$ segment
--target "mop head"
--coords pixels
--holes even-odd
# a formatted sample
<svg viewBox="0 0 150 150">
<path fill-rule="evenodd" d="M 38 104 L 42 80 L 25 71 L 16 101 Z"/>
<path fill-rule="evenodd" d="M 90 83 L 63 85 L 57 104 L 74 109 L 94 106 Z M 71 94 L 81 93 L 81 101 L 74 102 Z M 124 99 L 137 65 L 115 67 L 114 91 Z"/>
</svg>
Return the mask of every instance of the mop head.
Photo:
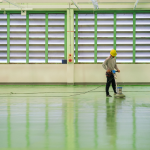
<svg viewBox="0 0 150 150">
<path fill-rule="evenodd" d="M 113 97 L 118 98 L 124 98 L 125 96 L 122 92 L 122 87 L 117 87 L 117 94 Z"/>
<path fill-rule="evenodd" d="M 117 94 L 113 96 L 116 98 L 125 98 L 125 96 L 122 92 L 121 94 Z"/>
</svg>

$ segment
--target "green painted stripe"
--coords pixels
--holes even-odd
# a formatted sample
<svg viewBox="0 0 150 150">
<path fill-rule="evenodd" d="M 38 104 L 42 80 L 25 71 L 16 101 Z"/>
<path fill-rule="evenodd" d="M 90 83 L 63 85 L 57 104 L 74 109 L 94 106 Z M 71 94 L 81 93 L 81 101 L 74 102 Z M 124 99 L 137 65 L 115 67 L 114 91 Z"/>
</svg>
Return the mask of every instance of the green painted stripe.
<svg viewBox="0 0 150 150">
<path fill-rule="evenodd" d="M 65 48 L 64 53 L 64 59 L 68 60 L 67 59 L 67 13 L 65 13 L 65 27 L 64 25 L 65 29 L 65 45 L 64 50 Z"/>
<path fill-rule="evenodd" d="M 17 14 L 15 13 L 20 14 L 21 14 L 21 11 L 8 11 L 5 13 L 9 14 L 7 13 L 13 14 Z M 4 14 L 4 11 L 3 12 Z"/>
<path fill-rule="evenodd" d="M 136 44 L 136 13 L 134 11 L 133 16 L 133 62 L 135 65 L 135 58 Z"/>
<path fill-rule="evenodd" d="M 12 145 L 11 136 L 11 130 L 12 132 L 11 127 L 11 105 L 10 100 L 8 97 L 7 104 L 7 147 L 10 149 Z"/>
<path fill-rule="evenodd" d="M 45 24 L 45 63 L 48 63 L 48 13 L 44 14 L 46 15 Z"/>
<path fill-rule="evenodd" d="M 29 61 L 29 14 L 27 11 L 26 18 L 26 62 L 28 65 Z"/>
<path fill-rule="evenodd" d="M 49 107 L 48 98 L 46 98 L 45 104 L 46 102 L 45 109 L 45 136 L 46 138 L 45 145 L 48 149 L 50 143 L 49 140 L 49 133 L 47 132 L 49 129 Z"/>
<path fill-rule="evenodd" d="M 113 37 L 114 46 L 113 46 L 116 51 L 116 13 L 114 13 L 114 39 Z"/>
<path fill-rule="evenodd" d="M 30 144 L 30 121 L 29 117 L 30 119 L 29 115 L 30 109 L 29 98 L 26 103 L 26 113 L 27 111 L 26 116 L 26 145 L 27 143 L 26 147 L 29 148 Z"/>
<path fill-rule="evenodd" d="M 97 12 L 95 12 L 95 29 L 94 42 L 95 40 L 94 45 L 94 63 L 97 63 Z"/>
<path fill-rule="evenodd" d="M 133 109 L 132 115 L 133 119 L 133 131 L 132 136 L 133 134 L 132 140 L 133 138 L 133 142 L 132 146 L 133 144 L 133 149 L 136 150 L 136 130 L 137 132 L 136 123 L 136 107 L 135 98 L 133 98 L 133 105 L 132 103 Z"/>
<path fill-rule="evenodd" d="M 7 13 L 7 63 L 10 63 L 10 13 Z"/>
<path fill-rule="evenodd" d="M 75 41 L 76 41 L 75 44 L 75 63 L 78 63 L 78 13 L 76 13 L 76 27 L 75 36 L 76 34 Z"/>
</svg>

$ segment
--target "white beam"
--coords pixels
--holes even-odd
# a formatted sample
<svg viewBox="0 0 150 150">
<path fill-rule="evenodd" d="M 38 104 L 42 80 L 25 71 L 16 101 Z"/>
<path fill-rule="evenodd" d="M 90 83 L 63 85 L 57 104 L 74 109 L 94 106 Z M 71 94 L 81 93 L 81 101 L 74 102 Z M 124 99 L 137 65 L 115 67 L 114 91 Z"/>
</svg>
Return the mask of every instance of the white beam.
<svg viewBox="0 0 150 150">
<path fill-rule="evenodd" d="M 65 5 L 60 4 L 58 5 L 53 3 L 41 4 L 43 3 L 39 4 L 36 4 L 36 5 L 33 3 L 25 3 L 20 5 L 23 8 L 21 9 L 29 8 L 33 8 L 33 10 L 67 10 L 65 9 L 69 8 L 69 4 L 63 4 Z M 133 4 L 135 3 L 119 3 L 109 4 L 103 3 L 99 3 L 100 5 L 99 4 L 99 9 L 104 10 L 133 10 Z M 139 10 L 148 10 L 150 7 L 150 3 L 140 3 L 140 1 L 136 7 Z M 85 5 L 77 3 L 80 9 L 83 10 L 93 10 L 93 6 L 92 2 L 91 4 L 83 4 Z M 16 9 L 17 11 L 17 7 L 13 6 L 15 5 L 10 5 L 9 7 L 9 3 L 0 3 L 0 8 L 3 9 L 8 8 L 12 8 L 14 10 Z M 70 9 L 71 8 L 75 10 L 77 10 L 76 6 L 74 5 L 70 5 Z"/>
<path fill-rule="evenodd" d="M 137 5 L 139 0 L 136 0 L 136 1 L 133 8 L 135 11 L 135 9 Z"/>
<path fill-rule="evenodd" d="M 33 8 L 5 8 L 5 10 L 33 10 Z"/>
</svg>

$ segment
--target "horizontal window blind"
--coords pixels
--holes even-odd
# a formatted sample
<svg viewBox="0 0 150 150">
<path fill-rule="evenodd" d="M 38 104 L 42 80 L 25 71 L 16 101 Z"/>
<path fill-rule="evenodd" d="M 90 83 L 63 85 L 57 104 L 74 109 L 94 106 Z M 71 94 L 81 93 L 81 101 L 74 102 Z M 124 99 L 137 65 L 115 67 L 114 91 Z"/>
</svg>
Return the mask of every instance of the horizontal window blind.
<svg viewBox="0 0 150 150">
<path fill-rule="evenodd" d="M 10 21 L 9 27 L 10 25 L 10 31 L 7 31 L 7 14 L 0 14 L 0 63 L 7 63 L 7 59 L 10 60 L 10 63 L 26 63 L 28 59 L 30 63 L 62 63 L 62 59 L 64 59 L 66 54 L 67 48 L 66 44 L 67 40 L 64 39 L 67 38 L 66 30 L 67 24 L 65 24 L 65 20 L 67 22 L 65 13 L 56 14 L 54 13 L 50 13 L 46 12 L 48 13 L 29 13 L 29 21 L 26 20 L 26 16 L 23 16 L 19 13 L 10 13 Z M 26 48 L 28 49 L 29 46 L 29 56 L 26 56 L 27 52 Z M 6 50 L 10 45 L 10 52 Z M 8 45 L 7 42 L 8 39 L 10 39 L 10 43 Z M 28 31 L 29 33 L 29 37 L 26 37 L 28 34 L 27 35 Z M 7 35 L 11 35 L 8 38 Z M 8 53 L 11 56 L 7 56 Z M 29 25 L 29 32 L 28 30 L 27 31 Z M 28 41 L 29 38 L 29 43 Z"/>
<path fill-rule="evenodd" d="M 61 63 L 64 58 L 65 44 L 65 14 L 48 14 L 48 62 L 51 63 Z"/>
<path fill-rule="evenodd" d="M 29 14 L 29 63 L 45 63 L 45 14 Z"/>
<path fill-rule="evenodd" d="M 104 61 L 110 54 L 110 50 L 113 49 L 114 41 L 113 43 L 114 29 L 114 14 L 97 14 L 97 62 L 104 62 Z"/>
<path fill-rule="evenodd" d="M 136 62 L 139 63 L 145 63 L 150 62 L 150 13 L 138 13 L 140 14 L 136 14 Z"/>
<path fill-rule="evenodd" d="M 150 13 L 144 13 L 140 12 L 126 13 L 116 13 L 116 25 L 114 19 L 114 13 L 103 13 L 97 12 L 84 14 L 79 12 L 75 13 L 74 18 L 74 28 L 75 32 L 74 37 L 75 37 L 74 42 L 75 46 L 74 47 L 77 57 L 74 55 L 76 63 L 97 63 L 102 63 L 109 55 L 110 50 L 116 47 L 117 54 L 117 63 L 150 63 Z M 0 63 L 25 63 L 29 59 L 29 63 L 61 63 L 64 58 L 66 44 L 65 42 L 66 37 L 65 30 L 67 25 L 65 23 L 65 13 L 56 14 L 51 12 L 43 13 L 29 13 L 29 58 L 26 55 L 28 47 L 28 37 L 26 37 L 28 30 L 28 26 L 26 16 L 23 16 L 19 13 L 14 13 L 10 12 L 10 21 L 6 19 L 8 14 L 0 14 Z M 116 31 L 114 31 L 114 26 L 116 27 Z M 9 26 L 6 22 L 10 22 Z M 8 38 L 7 35 L 11 35 Z M 7 33 L 7 28 L 9 30 Z M 9 54 L 11 56 L 6 56 Z M 94 24 L 97 22 L 97 25 Z M 116 38 L 113 36 L 116 35 Z"/>
<path fill-rule="evenodd" d="M 121 63 L 124 62 L 132 63 L 133 61 L 133 14 L 116 14 L 116 45 L 117 57 L 116 61 Z"/>
<path fill-rule="evenodd" d="M 94 21 L 95 17 L 94 14 L 78 14 L 78 31 L 76 31 L 74 28 L 75 32 L 79 32 L 78 33 L 78 62 L 81 63 L 85 63 L 83 62 L 90 63 L 94 63 L 94 30 L 95 32 L 94 27 L 94 23 L 95 25 Z M 76 41 L 74 40 L 74 44 L 77 44 L 75 43 Z M 74 18 L 76 19 L 75 15 Z"/>
<path fill-rule="evenodd" d="M 134 16 L 134 13 L 117 13 L 114 19 L 114 13 L 103 13 L 95 12 L 97 13 L 80 14 L 80 12 L 76 12 L 74 16 L 74 25 L 75 31 L 74 38 L 75 36 L 74 42 L 75 46 L 74 47 L 74 53 L 79 55 L 74 55 L 76 62 L 81 63 L 86 63 L 93 62 L 97 59 L 97 63 L 103 62 L 109 55 L 110 50 L 116 47 L 117 57 L 116 61 L 119 63 L 150 63 L 150 13 L 141 13 L 137 12 Z M 95 22 L 94 20 L 97 16 L 97 28 L 95 28 Z M 97 53 L 97 57 L 96 55 L 94 59 L 94 47 L 96 47 L 95 53 Z M 96 29 L 97 34 L 93 34 Z M 94 42 L 94 39 L 96 39 L 97 43 Z M 97 35 L 97 37 L 94 36 Z M 116 37 L 113 36 L 116 35 Z M 115 23 L 114 21 L 115 18 Z"/>
<path fill-rule="evenodd" d="M 0 63 L 7 63 L 7 14 L 0 14 Z"/>
<path fill-rule="evenodd" d="M 21 16 L 21 14 L 10 14 L 10 63 L 26 63 L 26 16 Z"/>
</svg>

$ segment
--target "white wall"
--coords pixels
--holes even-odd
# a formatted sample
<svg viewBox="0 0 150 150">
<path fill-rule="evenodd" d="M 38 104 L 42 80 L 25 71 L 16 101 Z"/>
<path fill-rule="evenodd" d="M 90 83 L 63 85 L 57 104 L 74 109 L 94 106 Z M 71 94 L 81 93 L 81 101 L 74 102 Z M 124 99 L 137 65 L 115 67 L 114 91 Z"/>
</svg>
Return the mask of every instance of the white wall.
<svg viewBox="0 0 150 150">
<path fill-rule="evenodd" d="M 51 65 L 45 64 L 0 64 L 0 83 L 48 83 L 66 83 L 67 81 L 66 74 L 67 76 L 67 65 L 57 65 L 49 64 Z"/>
<path fill-rule="evenodd" d="M 145 83 L 150 82 L 150 75 L 148 69 L 149 67 L 150 69 L 150 64 L 118 64 L 118 68 L 122 71 L 121 72 L 116 74 L 118 75 L 117 82 L 132 83 Z M 86 83 L 87 82 L 91 82 L 95 83 L 100 82 L 106 82 L 105 70 L 103 69 L 101 64 L 79 64 L 75 65 L 75 82 L 79 83 L 82 82 Z"/>
<path fill-rule="evenodd" d="M 104 83 L 106 82 L 105 71 L 102 67 L 102 65 L 100 64 L 75 64 L 73 69 L 74 73 L 67 73 L 67 70 L 68 66 L 64 64 L 0 64 L 0 83 L 56 83 L 60 83 L 67 84 L 67 82 L 71 83 L 70 82 L 69 78 L 73 78 L 69 76 L 74 76 L 74 83 Z M 150 74 L 149 72 L 150 64 L 118 64 L 118 66 L 122 73 L 118 73 L 118 77 L 117 82 L 128 83 L 150 83 Z M 73 64 L 68 64 L 68 65 L 72 65 Z"/>
</svg>

